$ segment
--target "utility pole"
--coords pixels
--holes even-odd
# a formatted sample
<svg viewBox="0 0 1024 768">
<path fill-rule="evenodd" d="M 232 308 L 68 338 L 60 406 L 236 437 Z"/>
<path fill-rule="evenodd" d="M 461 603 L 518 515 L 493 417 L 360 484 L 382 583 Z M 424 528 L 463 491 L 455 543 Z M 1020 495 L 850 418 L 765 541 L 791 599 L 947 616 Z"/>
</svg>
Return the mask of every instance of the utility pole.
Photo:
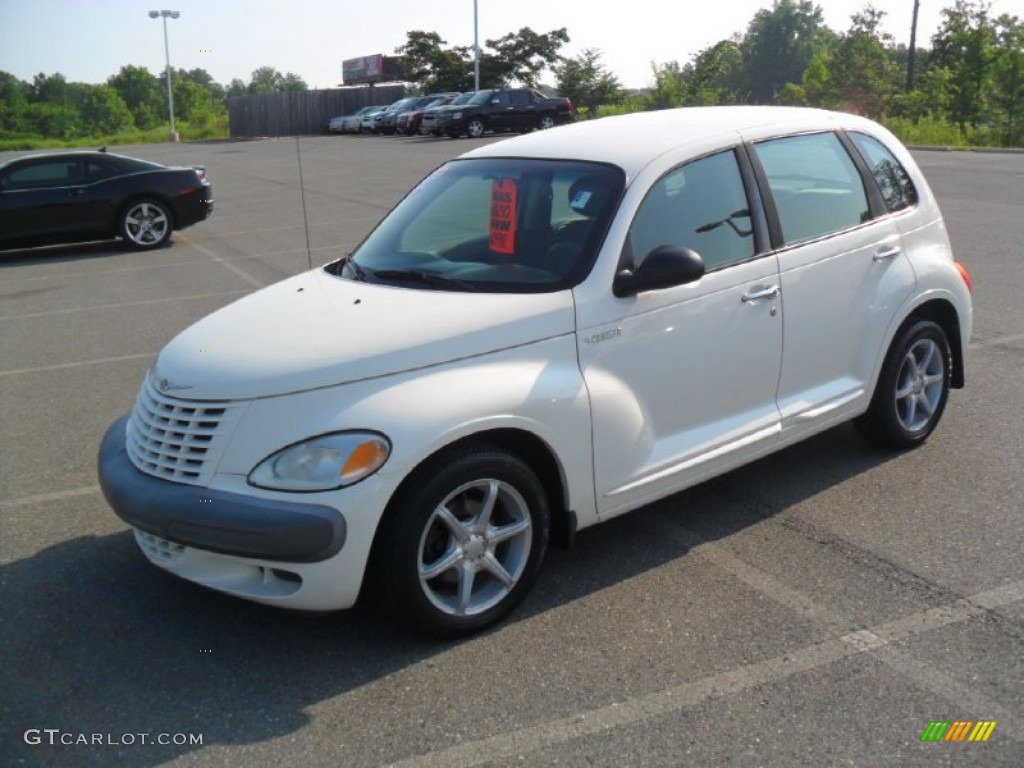
<svg viewBox="0 0 1024 768">
<path fill-rule="evenodd" d="M 479 69 L 480 51 L 478 39 L 478 0 L 474 0 L 474 91 L 480 91 L 480 74 Z"/>
<path fill-rule="evenodd" d="M 916 37 L 920 0 L 914 0 L 914 5 L 910 41 L 906 86 L 906 91 L 909 92 L 913 90 L 915 77 L 916 44 Z"/>
</svg>

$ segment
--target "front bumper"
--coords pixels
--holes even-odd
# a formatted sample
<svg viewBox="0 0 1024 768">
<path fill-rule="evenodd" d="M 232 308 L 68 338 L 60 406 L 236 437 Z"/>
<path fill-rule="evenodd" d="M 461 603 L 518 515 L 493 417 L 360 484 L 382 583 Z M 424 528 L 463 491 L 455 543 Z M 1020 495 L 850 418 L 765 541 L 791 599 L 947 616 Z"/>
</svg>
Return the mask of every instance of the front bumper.
<svg viewBox="0 0 1024 768">
<path fill-rule="evenodd" d="M 118 516 L 135 528 L 192 548 L 247 558 L 296 563 L 313 563 L 326 560 L 339 552 L 345 543 L 347 528 L 345 519 L 339 511 L 329 506 L 267 499 L 168 481 L 141 472 L 130 462 L 126 449 L 126 416 L 118 420 L 109 428 L 100 447 L 98 467 L 100 485 L 108 502 Z"/>
</svg>

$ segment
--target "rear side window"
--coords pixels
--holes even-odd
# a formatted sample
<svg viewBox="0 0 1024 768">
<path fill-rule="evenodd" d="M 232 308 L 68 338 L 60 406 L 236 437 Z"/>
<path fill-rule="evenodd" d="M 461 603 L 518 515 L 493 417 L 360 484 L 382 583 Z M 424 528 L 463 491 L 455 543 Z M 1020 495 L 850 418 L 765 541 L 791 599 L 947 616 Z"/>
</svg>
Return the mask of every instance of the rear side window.
<svg viewBox="0 0 1024 768">
<path fill-rule="evenodd" d="M 893 213 L 915 205 L 918 200 L 918 195 L 908 173 L 891 152 L 879 141 L 865 134 L 853 133 L 848 134 L 868 165 L 878 185 L 888 211 Z"/>
<path fill-rule="evenodd" d="M 788 137 L 755 144 L 757 155 L 764 169 L 778 213 L 784 240 L 787 245 L 827 235 L 860 225 L 870 219 L 869 206 L 862 180 L 854 163 L 837 136 L 831 132 Z"/>
<path fill-rule="evenodd" d="M 90 160 L 85 162 L 86 172 L 86 180 L 91 183 L 116 176 L 119 171 L 107 164 Z"/>
</svg>

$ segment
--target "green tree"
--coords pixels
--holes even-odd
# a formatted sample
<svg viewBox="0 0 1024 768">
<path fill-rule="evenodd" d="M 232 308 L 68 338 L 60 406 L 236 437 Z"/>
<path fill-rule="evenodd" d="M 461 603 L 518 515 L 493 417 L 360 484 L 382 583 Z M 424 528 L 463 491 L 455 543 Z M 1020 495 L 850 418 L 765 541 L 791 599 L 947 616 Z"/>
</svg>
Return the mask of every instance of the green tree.
<svg viewBox="0 0 1024 768">
<path fill-rule="evenodd" d="M 229 98 L 243 96 L 248 93 L 248 88 L 244 81 L 238 78 L 233 78 L 226 89 L 226 97 Z"/>
<path fill-rule="evenodd" d="M 480 57 L 480 88 L 500 88 L 516 83 L 528 86 L 536 86 L 543 71 L 559 62 L 558 50 L 570 39 L 564 28 L 541 34 L 526 27 L 497 39 L 485 41 Z M 404 57 L 404 66 L 406 77 L 427 92 L 438 91 L 470 91 L 474 85 L 473 58 L 471 49 L 463 46 L 448 47 L 448 43 L 435 32 L 417 30 L 408 32 L 406 42 L 395 51 Z"/>
<path fill-rule="evenodd" d="M 734 40 L 724 40 L 702 50 L 694 57 L 693 61 L 685 66 L 681 74 L 681 80 L 685 95 L 684 104 L 689 106 L 737 104 L 743 99 L 737 86 L 742 76 L 743 59 L 739 44 Z"/>
<path fill-rule="evenodd" d="M 281 90 L 288 91 L 303 91 L 308 90 L 308 86 L 304 80 L 298 75 L 288 71 L 284 76 Z"/>
<path fill-rule="evenodd" d="M 804 72 L 816 51 L 829 43 L 833 35 L 824 25 L 821 8 L 808 0 L 774 0 L 772 8 L 759 10 L 750 22 L 740 47 L 743 60 L 743 86 L 755 103 L 766 104 L 776 103 L 780 92 L 786 83 L 800 83 Z"/>
<path fill-rule="evenodd" d="M 992 68 L 996 55 L 995 28 L 989 17 L 989 4 L 983 0 L 957 0 L 952 8 L 943 8 L 943 23 L 932 39 L 931 63 L 949 70 L 951 97 L 948 117 L 963 128 L 968 125 L 977 127 L 988 118 Z"/>
<path fill-rule="evenodd" d="M 656 110 L 679 107 L 685 103 L 686 95 L 683 79 L 683 71 L 677 61 L 670 61 L 660 65 L 654 62 L 651 63 L 652 73 L 654 77 L 654 84 L 645 95 L 645 102 L 648 109 Z"/>
<path fill-rule="evenodd" d="M 29 101 L 57 105 L 66 105 L 68 100 L 68 84 L 65 77 L 58 72 L 51 75 L 40 73 L 34 76 L 32 84 L 29 89 Z"/>
<path fill-rule="evenodd" d="M 27 94 L 28 86 L 8 72 L 0 71 L 0 130 L 14 132 L 19 130 L 28 102 Z"/>
<path fill-rule="evenodd" d="M 205 69 L 199 68 L 195 68 L 190 70 L 178 69 L 175 73 L 175 77 L 190 81 L 203 88 L 209 92 L 215 104 L 224 101 L 226 93 L 225 87 L 214 80 L 212 76 Z"/>
<path fill-rule="evenodd" d="M 27 105 L 21 117 L 21 130 L 27 133 L 34 134 L 47 138 L 67 140 L 78 136 L 82 131 L 81 116 L 76 108 L 55 103 L 35 102 Z"/>
<path fill-rule="evenodd" d="M 516 83 L 529 87 L 537 87 L 542 72 L 558 63 L 560 48 L 570 40 L 565 27 L 546 33 L 537 33 L 528 27 L 523 27 L 517 32 L 507 34 L 499 39 L 486 40 L 488 68 L 501 81 L 499 85 L 508 85 Z"/>
<path fill-rule="evenodd" d="M 141 129 L 150 129 L 166 118 L 166 95 L 164 82 L 159 79 L 145 68 L 132 65 L 126 65 L 121 67 L 118 73 L 108 78 L 107 84 L 116 91 L 132 114 L 135 125 Z"/>
<path fill-rule="evenodd" d="M 880 26 L 885 13 L 868 4 L 864 9 L 851 17 L 851 26 L 839 39 L 829 59 L 829 77 L 831 89 L 835 99 L 842 109 L 877 119 L 884 117 L 887 113 L 893 96 L 900 90 L 900 72 L 892 63 L 888 49 L 892 44 L 892 36 L 882 33 Z"/>
<path fill-rule="evenodd" d="M 1024 25 L 1018 17 L 1003 14 L 995 22 L 997 46 L 993 66 L 993 103 L 998 111 L 1003 130 L 1003 142 L 1008 145 L 1015 146 L 1024 144 L 1024 74 Z"/>
<path fill-rule="evenodd" d="M 129 129 L 133 123 L 132 115 L 122 99 L 115 89 L 109 86 L 89 86 L 81 111 L 82 127 L 87 135 L 96 136 L 110 135 Z"/>
<path fill-rule="evenodd" d="M 406 43 L 395 51 L 404 57 L 403 64 L 405 75 L 410 81 L 419 84 L 425 92 L 462 91 L 471 89 L 473 81 L 472 63 L 465 48 L 447 48 L 447 41 L 441 38 L 438 33 L 419 30 L 408 31 Z"/>
<path fill-rule="evenodd" d="M 623 94 L 620 82 L 601 62 L 602 53 L 599 49 L 587 48 L 577 57 L 565 59 L 553 67 L 556 78 L 558 93 L 567 97 L 577 106 L 585 107 L 590 117 L 595 117 L 601 105 L 615 104 L 621 101 Z"/>
<path fill-rule="evenodd" d="M 299 76 L 292 73 L 283 74 L 269 66 L 264 66 L 253 71 L 247 90 L 250 94 L 270 93 L 288 91 L 296 91 L 307 90 L 308 86 Z"/>
</svg>

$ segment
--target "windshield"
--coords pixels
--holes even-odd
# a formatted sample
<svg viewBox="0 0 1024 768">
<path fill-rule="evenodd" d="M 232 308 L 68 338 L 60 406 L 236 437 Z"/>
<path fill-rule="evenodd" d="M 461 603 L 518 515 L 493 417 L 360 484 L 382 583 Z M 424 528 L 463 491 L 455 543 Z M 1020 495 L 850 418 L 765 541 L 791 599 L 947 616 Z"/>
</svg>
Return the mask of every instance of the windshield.
<svg viewBox="0 0 1024 768">
<path fill-rule="evenodd" d="M 450 105 L 461 105 L 467 103 L 475 96 L 475 92 L 468 92 L 462 94 L 458 96 L 450 102 Z"/>
<path fill-rule="evenodd" d="M 624 174 L 616 167 L 595 163 L 511 158 L 454 160 L 441 167 L 419 184 L 378 226 L 348 260 L 327 266 L 330 274 L 405 287 L 496 292 L 548 292 L 574 286 L 588 274 L 623 190 Z"/>
<path fill-rule="evenodd" d="M 391 105 L 387 110 L 389 112 L 398 112 L 414 104 L 416 100 L 415 98 L 406 98 Z"/>
<path fill-rule="evenodd" d="M 487 104 L 493 92 L 492 90 L 483 90 L 475 93 L 467 103 L 475 105 Z"/>
</svg>

